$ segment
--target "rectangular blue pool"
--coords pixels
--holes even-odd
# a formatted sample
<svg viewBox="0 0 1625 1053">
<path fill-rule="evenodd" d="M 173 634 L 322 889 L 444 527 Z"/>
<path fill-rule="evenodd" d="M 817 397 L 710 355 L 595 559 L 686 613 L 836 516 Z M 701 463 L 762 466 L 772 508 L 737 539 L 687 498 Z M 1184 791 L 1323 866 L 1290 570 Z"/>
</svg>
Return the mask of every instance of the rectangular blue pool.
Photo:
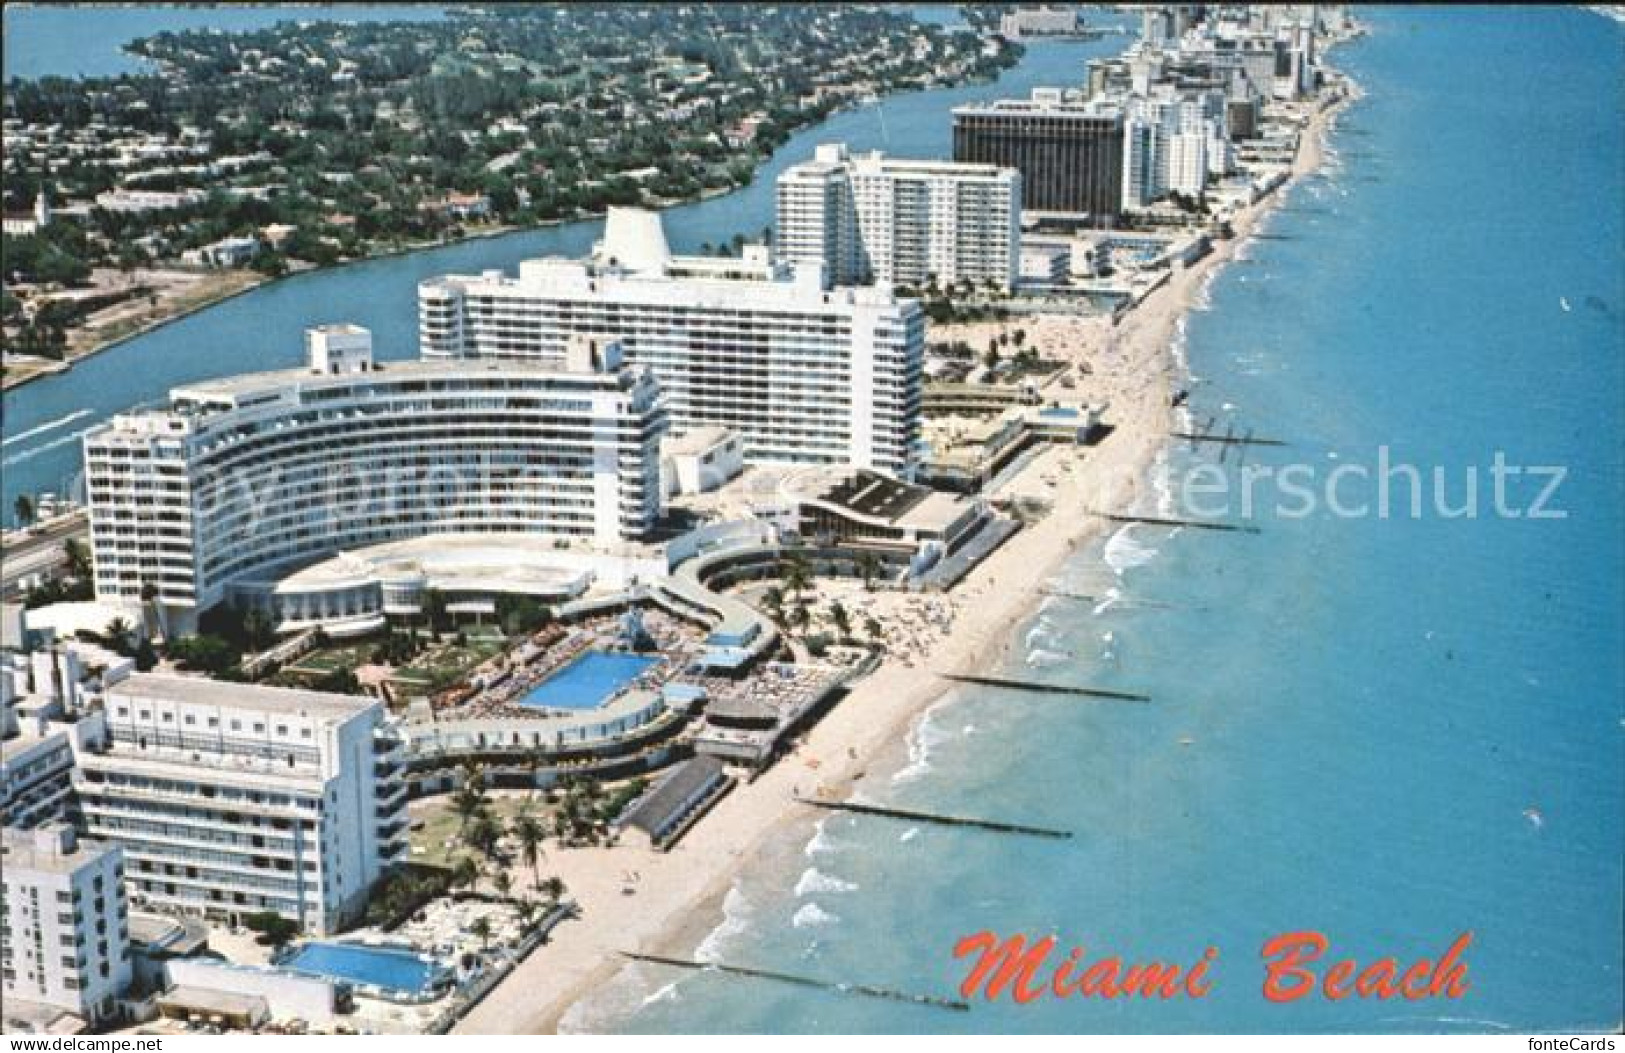
<svg viewBox="0 0 1625 1053">
<path fill-rule="evenodd" d="M 530 708 L 580 710 L 597 708 L 650 667 L 659 663 L 660 659 L 632 654 L 588 651 L 534 687 L 519 700 L 519 705 Z"/>
<path fill-rule="evenodd" d="M 315 942 L 302 945 L 278 966 L 283 970 L 361 985 L 367 985 L 410 995 L 423 994 L 431 989 L 440 970 L 432 963 L 405 949 L 366 946 L 358 944 Z"/>
</svg>

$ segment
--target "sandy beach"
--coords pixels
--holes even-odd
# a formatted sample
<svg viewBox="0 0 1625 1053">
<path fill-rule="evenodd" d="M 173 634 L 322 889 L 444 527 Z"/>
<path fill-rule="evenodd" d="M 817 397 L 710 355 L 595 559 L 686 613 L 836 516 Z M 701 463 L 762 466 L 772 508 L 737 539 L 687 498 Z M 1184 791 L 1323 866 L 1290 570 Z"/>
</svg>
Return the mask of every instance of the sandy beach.
<svg viewBox="0 0 1625 1053">
<path fill-rule="evenodd" d="M 1075 393 L 1095 402 L 1110 401 L 1107 419 L 1116 429 L 1102 444 L 1086 450 L 1052 448 L 1036 459 L 1010 483 L 1015 492 L 1045 497 L 1055 510 L 1021 532 L 972 572 L 951 594 L 952 622 L 946 632 L 913 637 L 920 650 L 902 647 L 810 731 L 801 747 L 750 784 L 737 787 L 667 855 L 620 845 L 611 849 L 549 850 L 543 870 L 560 875 L 583 910 L 580 918 L 564 924 L 456 1027 L 458 1033 L 551 1033 L 571 1005 L 603 985 L 624 965 L 621 950 L 687 955 L 721 919 L 721 903 L 737 872 L 771 833 L 798 819 L 810 819 L 814 809 L 795 803 L 794 794 L 844 797 L 882 749 L 902 738 L 920 713 L 952 686 L 937 673 L 985 669 L 1009 643 L 1012 627 L 1035 606 L 1042 586 L 1072 551 L 1101 533 L 1107 522 L 1084 511 L 1123 510 L 1132 504 L 1171 426 L 1170 397 L 1181 369 L 1171 352 L 1181 319 L 1200 299 L 1214 269 L 1222 267 L 1284 191 L 1279 191 L 1235 218 L 1234 238 L 1216 243 L 1211 253 L 1161 286 L 1112 328 L 1099 320 L 1023 319 L 1036 344 L 1061 357 L 1081 356 L 1092 367 L 1088 385 Z M 1321 166 L 1325 129 L 1342 104 L 1318 111 L 1302 134 L 1291 180 L 1295 181 Z"/>
</svg>

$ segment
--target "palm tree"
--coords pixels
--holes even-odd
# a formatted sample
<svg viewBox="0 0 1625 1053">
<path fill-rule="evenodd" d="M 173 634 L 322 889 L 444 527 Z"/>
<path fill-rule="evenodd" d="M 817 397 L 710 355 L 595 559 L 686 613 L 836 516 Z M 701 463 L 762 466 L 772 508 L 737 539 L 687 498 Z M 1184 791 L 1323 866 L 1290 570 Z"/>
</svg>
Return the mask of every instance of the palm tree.
<svg viewBox="0 0 1625 1053">
<path fill-rule="evenodd" d="M 789 620 L 794 627 L 804 633 L 811 621 L 811 615 L 806 605 L 798 602 L 789 612 Z"/>
<path fill-rule="evenodd" d="M 567 891 L 567 887 L 561 878 L 555 875 L 545 880 L 540 887 L 540 891 L 556 904 L 562 900 Z"/>
<path fill-rule="evenodd" d="M 35 503 L 28 494 L 18 494 L 13 505 L 15 517 L 20 526 L 27 527 L 34 521 L 36 513 Z"/>
<path fill-rule="evenodd" d="M 243 620 L 243 633 L 250 646 L 256 650 L 263 650 L 274 637 L 273 627 L 267 614 L 261 608 L 255 607 L 245 613 Z"/>
<path fill-rule="evenodd" d="M 879 619 L 871 615 L 864 620 L 865 631 L 872 643 L 878 646 L 883 643 L 884 631 L 882 624 Z"/>
<path fill-rule="evenodd" d="M 840 639 L 844 641 L 849 638 L 851 625 L 850 615 L 844 605 L 837 601 L 832 603 L 829 609 L 829 617 Z"/>
<path fill-rule="evenodd" d="M 526 807 L 516 818 L 513 825 L 513 833 L 519 845 L 522 861 L 532 869 L 533 885 L 539 882 L 539 862 L 543 855 L 542 845 L 545 839 L 545 831 L 542 826 Z"/>
<path fill-rule="evenodd" d="M 508 896 L 512 888 L 512 878 L 510 874 L 507 870 L 499 870 L 493 878 L 493 885 L 497 893 L 504 898 Z"/>
<path fill-rule="evenodd" d="M 479 863 L 474 857 L 465 854 L 459 856 L 452 868 L 450 881 L 453 886 L 471 888 L 476 884 L 480 876 L 481 870 Z"/>
<path fill-rule="evenodd" d="M 492 928 L 489 919 L 481 915 L 470 924 L 469 932 L 480 940 L 482 952 L 486 950 L 492 934 Z"/>
<path fill-rule="evenodd" d="M 167 641 L 168 639 L 167 627 L 164 623 L 163 605 L 155 603 L 161 593 L 157 583 L 151 579 L 144 579 L 140 587 L 140 599 L 143 606 L 143 620 L 147 618 L 149 614 L 153 615 L 152 621 L 156 624 L 160 635 Z"/>
<path fill-rule="evenodd" d="M 463 837 L 467 843 L 487 857 L 493 859 L 501 836 L 501 829 L 489 811 L 482 805 L 475 813 L 467 824 Z"/>
<path fill-rule="evenodd" d="M 90 556 L 87 548 L 78 538 L 70 537 L 63 542 L 63 551 L 69 574 L 73 577 L 82 580 L 92 577 L 93 571 Z"/>
<path fill-rule="evenodd" d="M 782 624 L 784 613 L 784 593 L 781 588 L 774 586 L 765 591 L 762 598 L 763 605 L 766 609 L 771 619 L 776 623 Z"/>
<path fill-rule="evenodd" d="M 811 570 L 804 556 L 799 553 L 794 553 L 785 561 L 784 580 L 786 590 L 795 598 L 799 600 L 802 592 L 811 584 Z"/>
<path fill-rule="evenodd" d="M 126 647 L 131 630 L 129 623 L 121 617 L 114 617 L 105 626 L 103 635 L 115 649 Z"/>
<path fill-rule="evenodd" d="M 460 827 L 466 827 L 470 819 L 485 805 L 485 790 L 483 773 L 478 765 L 471 763 L 465 766 L 463 782 L 454 793 L 452 804 L 460 819 Z"/>
</svg>

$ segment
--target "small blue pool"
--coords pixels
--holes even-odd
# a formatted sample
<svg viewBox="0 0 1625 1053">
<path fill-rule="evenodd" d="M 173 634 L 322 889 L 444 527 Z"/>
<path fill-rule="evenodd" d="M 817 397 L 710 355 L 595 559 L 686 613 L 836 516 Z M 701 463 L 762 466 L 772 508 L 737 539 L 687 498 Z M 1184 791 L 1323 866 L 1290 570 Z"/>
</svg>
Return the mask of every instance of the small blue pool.
<svg viewBox="0 0 1625 1053">
<path fill-rule="evenodd" d="M 361 985 L 367 985 L 408 995 L 420 995 L 432 990 L 442 970 L 409 950 L 344 943 L 314 942 L 305 944 L 278 965 L 283 970 Z"/>
<path fill-rule="evenodd" d="M 533 688 L 519 700 L 519 705 L 531 708 L 581 710 L 596 708 L 660 660 L 652 657 L 597 651 L 588 651 Z"/>
</svg>

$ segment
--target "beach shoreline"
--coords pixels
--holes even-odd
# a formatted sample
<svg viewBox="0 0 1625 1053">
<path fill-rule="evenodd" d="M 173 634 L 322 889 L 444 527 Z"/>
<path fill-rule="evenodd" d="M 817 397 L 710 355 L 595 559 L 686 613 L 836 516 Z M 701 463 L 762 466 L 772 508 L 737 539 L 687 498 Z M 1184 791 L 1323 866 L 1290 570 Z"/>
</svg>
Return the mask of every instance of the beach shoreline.
<svg viewBox="0 0 1625 1053">
<path fill-rule="evenodd" d="M 549 852 L 549 862 L 582 906 L 582 916 L 557 929 L 548 945 L 523 962 L 457 1024 L 456 1033 L 554 1033 L 569 1009 L 605 985 L 624 965 L 623 950 L 679 956 L 692 952 L 723 918 L 723 903 L 740 870 L 770 838 L 798 820 L 811 820 L 815 810 L 793 798 L 814 794 L 843 800 L 887 745 L 900 741 L 918 717 L 955 687 L 937 673 L 984 668 L 1010 646 L 1010 626 L 1029 616 L 1041 597 L 1041 586 L 1079 546 L 1098 540 L 1111 523 L 1097 516 L 1064 514 L 1065 510 L 1126 511 L 1145 494 L 1147 474 L 1166 445 L 1174 414 L 1171 395 L 1184 374 L 1173 350 L 1185 315 L 1201 302 L 1208 284 L 1295 184 L 1323 166 L 1327 131 L 1359 91 L 1348 81 L 1349 91 L 1315 111 L 1302 131 L 1289 178 L 1269 195 L 1240 212 L 1232 224 L 1233 237 L 1215 243 L 1210 253 L 1182 270 L 1122 317 L 1110 342 L 1140 383 L 1113 401 L 1109 417 L 1115 432 L 1061 474 L 1050 514 L 1023 530 L 983 562 L 952 592 L 961 612 L 947 636 L 917 663 L 891 656 L 809 731 L 798 749 L 721 801 L 672 852 L 663 854 L 622 847 Z M 1024 470 L 1034 474 L 1075 454 L 1055 449 Z"/>
</svg>

